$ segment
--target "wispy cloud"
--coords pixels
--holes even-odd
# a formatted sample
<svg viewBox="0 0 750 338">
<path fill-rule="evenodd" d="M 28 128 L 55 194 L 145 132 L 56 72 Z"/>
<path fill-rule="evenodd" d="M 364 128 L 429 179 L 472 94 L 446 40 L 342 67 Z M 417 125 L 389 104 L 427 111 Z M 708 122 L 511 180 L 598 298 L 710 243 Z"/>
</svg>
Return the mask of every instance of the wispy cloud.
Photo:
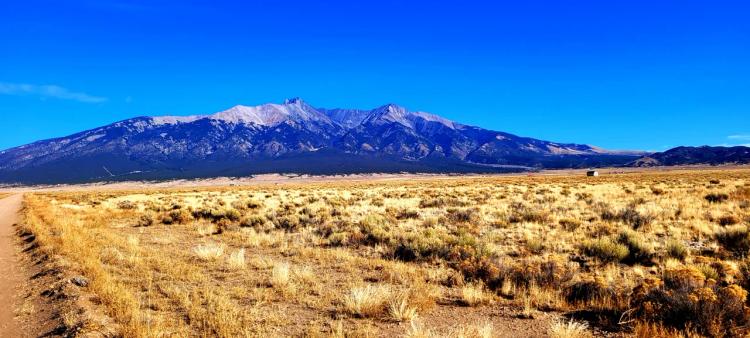
<svg viewBox="0 0 750 338">
<path fill-rule="evenodd" d="M 40 85 L 13 83 L 0 82 L 0 94 L 7 95 L 14 95 L 18 96 L 23 95 L 27 95 L 38 96 L 44 98 L 53 98 L 65 100 L 71 100 L 86 103 L 100 103 L 108 100 L 104 97 L 94 96 L 86 93 L 73 91 L 63 87 L 55 85 Z"/>
<path fill-rule="evenodd" d="M 750 134 L 737 134 L 733 135 L 729 135 L 727 138 L 731 140 L 737 140 L 746 141 L 750 141 Z"/>
</svg>

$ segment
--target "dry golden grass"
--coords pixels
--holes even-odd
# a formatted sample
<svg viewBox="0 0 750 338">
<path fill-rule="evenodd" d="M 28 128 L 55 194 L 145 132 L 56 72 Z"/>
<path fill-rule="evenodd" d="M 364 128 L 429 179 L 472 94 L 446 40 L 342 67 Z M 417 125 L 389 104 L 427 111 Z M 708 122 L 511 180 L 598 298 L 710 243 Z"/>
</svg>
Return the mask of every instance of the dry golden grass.
<svg viewBox="0 0 750 338">
<path fill-rule="evenodd" d="M 481 305 L 489 303 L 491 299 L 491 295 L 488 294 L 483 285 L 474 283 L 476 284 L 468 284 L 462 287 L 461 290 L 460 298 L 463 303 L 468 306 L 474 306 Z"/>
<path fill-rule="evenodd" d="M 235 270 L 240 270 L 246 268 L 245 252 L 244 248 L 237 250 L 231 254 L 227 261 L 229 268 Z"/>
<path fill-rule="evenodd" d="M 128 337 L 187 336 L 369 336 L 454 337 L 527 336 L 542 332 L 558 337 L 583 337 L 616 327 L 623 334 L 670 336 L 690 335 L 739 336 L 749 326 L 747 294 L 750 280 L 750 169 L 656 172 L 608 175 L 592 178 L 578 176 L 462 178 L 438 178 L 423 181 L 341 182 L 214 188 L 108 192 L 88 191 L 26 194 L 25 221 L 45 253 L 91 281 L 87 289 L 116 324 L 115 332 Z M 560 319 L 562 313 L 575 317 L 578 312 L 588 313 L 589 322 Z"/>
<path fill-rule="evenodd" d="M 389 312 L 392 318 L 397 321 L 401 322 L 406 321 L 411 321 L 417 318 L 418 315 L 416 307 L 410 305 L 408 297 L 402 297 L 391 300 L 389 307 Z"/>
<path fill-rule="evenodd" d="M 204 261 L 215 261 L 222 257 L 224 253 L 224 247 L 220 245 L 214 244 L 209 244 L 205 245 L 200 245 L 194 248 L 193 250 L 198 258 Z"/>
<path fill-rule="evenodd" d="M 587 338 L 592 337 L 592 335 L 588 328 L 588 324 L 581 322 L 576 322 L 572 320 L 567 321 L 558 321 L 553 324 L 550 328 L 548 333 L 551 338 Z"/>
</svg>

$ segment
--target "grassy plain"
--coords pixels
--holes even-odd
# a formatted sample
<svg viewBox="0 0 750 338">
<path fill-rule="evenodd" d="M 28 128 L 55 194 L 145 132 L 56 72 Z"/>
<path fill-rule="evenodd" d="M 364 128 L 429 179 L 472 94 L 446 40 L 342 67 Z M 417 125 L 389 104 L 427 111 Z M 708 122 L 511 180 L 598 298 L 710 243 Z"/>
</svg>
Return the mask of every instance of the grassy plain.
<svg viewBox="0 0 750 338">
<path fill-rule="evenodd" d="M 93 309 L 110 319 L 105 325 L 78 310 L 65 314 L 67 326 L 83 332 L 106 332 L 132 337 L 193 336 L 376 336 L 443 337 L 538 336 L 569 337 L 637 335 L 642 337 L 713 336 L 741 336 L 747 333 L 750 316 L 747 299 L 750 282 L 750 169 L 629 173 L 587 177 L 577 175 L 524 177 L 442 178 L 372 182 L 325 182 L 238 187 L 125 191 L 42 192 L 25 194 L 25 233 L 30 234 L 54 267 L 88 280 L 82 289 Z"/>
</svg>

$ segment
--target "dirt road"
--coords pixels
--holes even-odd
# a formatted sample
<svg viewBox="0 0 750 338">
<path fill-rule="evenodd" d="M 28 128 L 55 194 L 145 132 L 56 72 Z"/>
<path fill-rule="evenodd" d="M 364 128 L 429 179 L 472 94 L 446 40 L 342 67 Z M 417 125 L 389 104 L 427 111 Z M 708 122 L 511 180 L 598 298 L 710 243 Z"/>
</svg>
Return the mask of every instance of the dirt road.
<svg viewBox="0 0 750 338">
<path fill-rule="evenodd" d="M 0 337 L 22 337 L 23 333 L 15 318 L 15 310 L 18 303 L 17 297 L 20 283 L 22 279 L 16 254 L 15 238 L 13 225 L 18 222 L 18 213 L 21 207 L 22 195 L 17 194 L 0 200 Z"/>
</svg>

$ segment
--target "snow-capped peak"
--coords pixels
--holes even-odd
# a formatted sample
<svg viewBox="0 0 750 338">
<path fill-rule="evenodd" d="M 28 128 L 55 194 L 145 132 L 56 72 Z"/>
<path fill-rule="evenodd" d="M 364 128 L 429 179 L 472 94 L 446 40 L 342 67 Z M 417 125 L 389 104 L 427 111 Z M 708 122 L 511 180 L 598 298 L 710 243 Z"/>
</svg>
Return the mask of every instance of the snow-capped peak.
<svg viewBox="0 0 750 338">
<path fill-rule="evenodd" d="M 372 121 L 380 120 L 382 121 L 395 122 L 413 128 L 416 120 L 421 120 L 440 123 L 452 129 L 456 128 L 458 124 L 452 121 L 439 116 L 423 112 L 410 112 L 404 107 L 393 104 L 388 104 L 375 109 L 367 120 Z"/>
<path fill-rule="evenodd" d="M 375 122 L 394 122 L 413 128 L 417 120 L 421 120 L 440 123 L 454 130 L 459 124 L 439 116 L 423 112 L 411 112 L 401 106 L 391 103 L 379 107 L 372 110 L 340 109 L 318 109 L 314 108 L 298 97 L 285 99 L 283 104 L 268 104 L 253 106 L 236 105 L 226 110 L 213 114 L 205 115 L 152 117 L 154 125 L 189 123 L 204 119 L 219 121 L 235 124 L 253 124 L 263 126 L 274 126 L 287 120 L 302 121 L 316 121 L 328 124 L 337 123 L 346 128 L 352 128 L 366 121 Z"/>
<path fill-rule="evenodd" d="M 295 97 L 296 98 L 286 99 L 283 104 L 267 104 L 256 106 L 251 106 L 237 105 L 225 110 L 211 115 L 179 116 L 174 116 L 154 117 L 153 122 L 158 125 L 165 124 L 169 124 L 188 123 L 203 119 L 207 119 L 220 121 L 237 124 L 240 123 L 253 124 L 267 126 L 273 126 L 287 120 L 308 121 L 322 121 L 330 123 L 330 119 L 325 115 L 305 103 L 302 99 Z"/>
<path fill-rule="evenodd" d="M 236 106 L 229 109 L 210 116 L 211 119 L 234 123 L 252 123 L 260 125 L 271 126 L 278 124 L 286 120 L 309 121 L 322 121 L 330 122 L 327 116 L 322 114 L 313 108 L 305 104 L 300 98 L 286 100 L 284 104 L 267 104 L 253 107 L 245 106 Z"/>
<path fill-rule="evenodd" d="M 407 113 L 407 109 L 403 107 L 392 103 L 390 103 L 375 109 L 378 111 L 386 112 L 394 114 L 403 114 Z"/>
</svg>

